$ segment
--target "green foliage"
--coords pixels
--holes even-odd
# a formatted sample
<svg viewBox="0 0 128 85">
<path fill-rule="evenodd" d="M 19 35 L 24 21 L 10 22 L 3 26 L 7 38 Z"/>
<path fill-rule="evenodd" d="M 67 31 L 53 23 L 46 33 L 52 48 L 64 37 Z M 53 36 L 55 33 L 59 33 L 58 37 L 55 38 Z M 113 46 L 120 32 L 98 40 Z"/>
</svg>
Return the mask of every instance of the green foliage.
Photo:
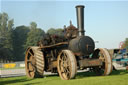
<svg viewBox="0 0 128 85">
<path fill-rule="evenodd" d="M 8 14 L 7 13 L 3 13 L 1 14 L 0 12 L 0 63 L 1 61 L 3 62 L 7 60 L 19 61 L 24 60 L 25 55 L 25 51 L 28 46 L 33 46 L 37 45 L 37 42 L 42 39 L 45 33 L 44 31 L 39 28 L 37 28 L 37 24 L 35 22 L 31 22 L 30 25 L 30 27 L 23 26 L 19 26 L 14 29 L 14 20 L 12 19 L 9 20 Z"/>
<path fill-rule="evenodd" d="M 47 32 L 49 34 L 56 34 L 56 30 L 54 28 L 50 28 Z"/>
<path fill-rule="evenodd" d="M 17 61 L 18 60 L 19 61 L 24 60 L 25 54 L 26 49 L 30 46 L 34 46 L 38 44 L 37 43 L 41 38 L 42 40 L 43 35 L 45 34 L 44 31 L 38 28 L 30 28 L 34 26 L 31 26 L 33 24 L 31 24 L 30 23 L 30 27 L 22 26 L 20 26 L 16 27 L 15 32 L 14 30 L 15 36 L 15 41 L 14 46 L 15 44 L 14 48 L 15 60 Z"/>
<path fill-rule="evenodd" d="M 12 30 L 13 29 L 12 26 L 14 26 L 14 20 L 12 19 L 8 21 L 8 30 Z"/>
<path fill-rule="evenodd" d="M 63 29 L 59 28 L 58 29 L 50 28 L 47 32 L 48 34 L 55 35 L 63 36 Z"/>
<path fill-rule="evenodd" d="M 36 29 L 37 28 L 37 24 L 35 22 L 31 22 L 30 25 L 30 29 Z"/>
<path fill-rule="evenodd" d="M 24 25 L 20 26 L 19 26 L 15 28 L 14 33 L 15 37 L 14 38 L 14 55 L 15 59 L 13 60 L 17 61 L 16 60 L 20 61 L 24 60 L 24 58 L 25 54 L 24 54 L 26 49 L 25 48 L 24 46 L 26 42 L 27 35 L 30 30 L 29 27 L 23 26 Z"/>
<path fill-rule="evenodd" d="M 30 31 L 31 32 L 28 32 L 27 36 L 27 40 L 25 46 L 26 49 L 28 46 L 36 46 L 38 41 L 42 39 L 45 34 L 45 32 L 39 28 L 33 28 L 35 29 L 30 29 Z M 30 28 L 33 27 L 32 26 L 32 24 L 30 24 Z"/>
<path fill-rule="evenodd" d="M 126 49 L 128 53 L 128 39 L 127 37 L 121 46 L 121 49 Z"/>
<path fill-rule="evenodd" d="M 13 36 L 14 38 L 13 33 L 13 24 L 14 22 L 12 18 L 10 21 L 7 13 L 3 13 L 1 14 L 0 15 L 0 43 L 1 47 L 0 47 L 2 50 L 1 49 L 0 59 L 7 60 L 8 59 L 9 60 L 13 59 Z M 3 51 L 5 52 L 2 52 Z"/>
</svg>

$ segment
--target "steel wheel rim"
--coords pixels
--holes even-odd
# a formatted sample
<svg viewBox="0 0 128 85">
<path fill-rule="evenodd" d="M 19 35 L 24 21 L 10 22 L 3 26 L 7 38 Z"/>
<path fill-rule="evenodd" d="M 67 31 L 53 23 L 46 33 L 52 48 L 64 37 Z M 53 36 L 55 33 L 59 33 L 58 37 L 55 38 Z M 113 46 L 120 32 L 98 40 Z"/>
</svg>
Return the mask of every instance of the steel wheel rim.
<svg viewBox="0 0 128 85">
<path fill-rule="evenodd" d="M 67 53 L 63 53 L 60 55 L 59 62 L 59 66 L 61 67 L 59 67 L 62 77 L 67 80 L 68 79 L 70 79 L 70 74 L 71 68 L 70 70 L 71 66 L 69 59 L 66 54 Z"/>
<path fill-rule="evenodd" d="M 60 76 L 62 80 L 67 80 L 75 78 L 75 76 L 77 72 L 77 65 L 75 55 L 69 50 L 62 50 L 58 56 L 57 61 L 57 67 L 59 75 Z"/>
<path fill-rule="evenodd" d="M 94 71 L 99 75 L 104 75 L 102 76 L 109 75 L 111 73 L 112 69 L 112 64 L 110 58 L 110 56 L 107 50 L 103 48 L 99 48 L 101 49 L 96 49 L 97 52 L 95 56 L 97 57 L 95 58 L 98 58 L 102 60 L 103 64 L 102 66 L 94 67 Z"/>
<path fill-rule="evenodd" d="M 25 64 L 26 72 L 27 76 L 31 78 L 34 78 L 35 74 L 35 68 L 34 64 L 35 66 L 35 61 L 34 54 L 32 50 L 32 49 L 29 48 L 26 53 L 25 60 L 25 62 L 26 66 Z"/>
</svg>

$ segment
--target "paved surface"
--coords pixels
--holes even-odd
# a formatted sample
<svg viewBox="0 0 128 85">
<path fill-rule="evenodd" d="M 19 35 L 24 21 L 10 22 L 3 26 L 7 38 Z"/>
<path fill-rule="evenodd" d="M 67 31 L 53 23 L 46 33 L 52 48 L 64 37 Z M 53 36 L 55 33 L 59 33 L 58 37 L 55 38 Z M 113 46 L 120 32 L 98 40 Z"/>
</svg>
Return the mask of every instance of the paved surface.
<svg viewBox="0 0 128 85">
<path fill-rule="evenodd" d="M 0 70 L 0 76 L 3 77 L 7 77 L 20 76 L 26 75 L 25 70 L 26 69 L 10 69 L 8 70 Z"/>
<path fill-rule="evenodd" d="M 0 77 L 9 77 L 22 76 L 26 75 L 25 69 L 9 69 L 7 70 L 0 70 Z M 53 75 L 57 73 L 45 72 L 44 71 L 44 75 Z M 81 72 L 86 71 L 88 70 L 80 70 L 77 72 Z"/>
<path fill-rule="evenodd" d="M 7 70 L 0 70 L 0 77 L 9 77 L 22 76 L 26 75 L 25 69 L 9 69 Z M 52 75 L 56 73 L 47 72 L 44 72 L 44 75 Z"/>
</svg>

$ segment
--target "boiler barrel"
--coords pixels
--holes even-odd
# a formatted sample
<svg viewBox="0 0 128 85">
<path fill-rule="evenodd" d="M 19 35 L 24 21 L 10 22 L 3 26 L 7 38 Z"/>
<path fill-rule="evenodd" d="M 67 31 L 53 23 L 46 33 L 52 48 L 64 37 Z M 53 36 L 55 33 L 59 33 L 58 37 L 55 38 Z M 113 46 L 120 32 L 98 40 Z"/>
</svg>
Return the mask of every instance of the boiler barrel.
<svg viewBox="0 0 128 85">
<path fill-rule="evenodd" d="M 88 36 L 79 36 L 76 38 L 72 39 L 69 43 L 69 48 L 73 53 L 78 55 L 81 56 L 87 56 L 94 52 L 95 45 L 93 39 Z"/>
</svg>

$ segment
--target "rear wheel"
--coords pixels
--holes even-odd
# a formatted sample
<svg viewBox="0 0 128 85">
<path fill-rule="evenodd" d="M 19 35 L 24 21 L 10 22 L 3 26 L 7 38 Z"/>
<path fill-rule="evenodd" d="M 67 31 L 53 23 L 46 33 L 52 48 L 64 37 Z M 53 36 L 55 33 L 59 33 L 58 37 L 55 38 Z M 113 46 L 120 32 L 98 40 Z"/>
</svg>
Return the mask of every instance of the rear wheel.
<svg viewBox="0 0 128 85">
<path fill-rule="evenodd" d="M 75 78 L 75 77 L 77 70 L 77 66 L 76 59 L 73 53 L 69 50 L 62 50 L 62 51 L 59 55 L 57 61 L 58 66 L 57 64 L 57 66 L 58 72 L 62 80 L 68 80 L 74 78 Z"/>
<path fill-rule="evenodd" d="M 102 64 L 104 64 L 102 66 L 98 66 L 93 68 L 94 72 L 98 75 L 105 75 L 103 76 L 108 75 L 111 73 L 112 69 L 112 62 L 111 57 L 107 49 L 101 48 L 100 49 L 96 49 L 94 52 L 93 56 L 91 57 L 96 58 L 98 58 L 102 60 Z"/>
<path fill-rule="evenodd" d="M 43 52 L 38 48 L 40 47 L 32 46 L 34 47 L 29 47 L 26 52 L 25 59 L 25 65 L 26 75 L 31 78 L 42 77 L 43 77 L 45 62 L 44 64 L 44 59 Z"/>
</svg>

